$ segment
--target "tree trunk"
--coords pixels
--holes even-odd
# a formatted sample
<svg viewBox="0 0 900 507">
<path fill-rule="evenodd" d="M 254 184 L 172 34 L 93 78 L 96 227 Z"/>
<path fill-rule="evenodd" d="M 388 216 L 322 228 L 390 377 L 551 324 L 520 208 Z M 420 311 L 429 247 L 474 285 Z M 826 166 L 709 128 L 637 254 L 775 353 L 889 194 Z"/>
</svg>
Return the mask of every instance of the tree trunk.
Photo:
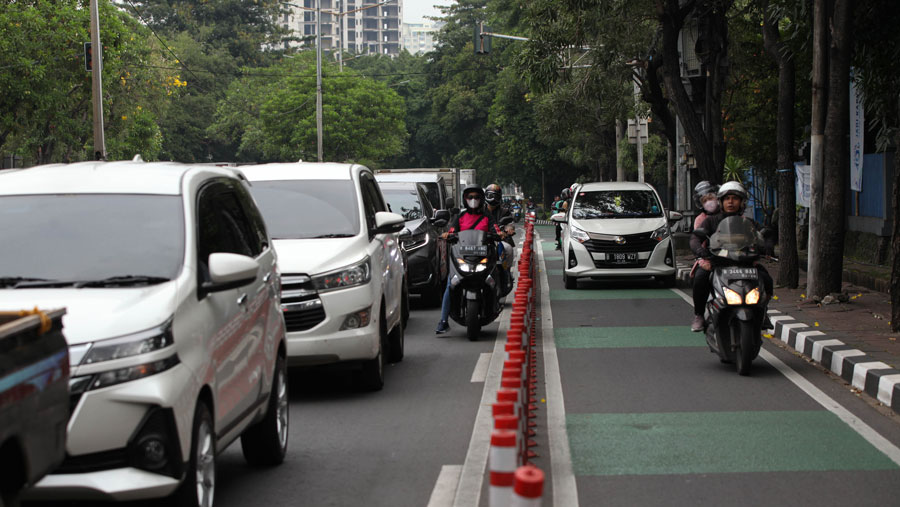
<svg viewBox="0 0 900 507">
<path fill-rule="evenodd" d="M 763 31 L 765 48 L 778 65 L 779 70 L 777 123 L 776 128 L 778 175 L 778 240 L 780 247 L 779 267 L 776 280 L 778 285 L 794 289 L 798 287 L 799 279 L 799 264 L 796 231 L 796 204 L 795 175 L 792 162 L 794 145 L 793 140 L 796 73 L 793 53 L 781 42 L 778 27 L 779 19 L 769 14 L 768 1 L 764 6 L 764 24 Z"/>
<path fill-rule="evenodd" d="M 808 241 L 807 293 L 811 295 L 818 293 L 818 281 L 815 276 L 818 271 L 819 258 L 817 248 L 820 243 L 819 236 L 821 232 L 820 216 L 823 205 L 823 159 L 825 116 L 827 110 L 828 40 L 827 23 L 830 0 L 814 0 L 813 13 L 813 46 L 810 160 L 810 184 L 811 190 L 809 216 Z"/>
<path fill-rule="evenodd" d="M 846 216 L 845 195 L 848 184 L 849 166 L 849 82 L 851 47 L 851 0 L 835 0 L 834 13 L 830 22 L 832 39 L 829 62 L 828 104 L 824 136 L 824 158 L 823 205 L 818 215 L 821 227 L 817 235 L 818 264 L 813 268 L 816 283 L 812 294 L 821 297 L 841 290 Z"/>
<path fill-rule="evenodd" d="M 678 51 L 678 41 L 687 15 L 693 10 L 695 2 L 689 2 L 683 7 L 679 7 L 679 0 L 657 0 L 657 16 L 662 27 L 663 66 L 665 86 L 689 141 L 698 170 L 700 178 L 719 184 L 722 179 L 722 166 L 716 166 L 713 153 L 713 148 L 706 134 L 700 114 L 695 110 L 695 106 L 681 79 L 680 72 L 680 59 Z M 712 104 L 708 107 L 715 107 L 715 114 L 720 114 L 719 104 Z"/>
<path fill-rule="evenodd" d="M 897 166 L 900 161 L 897 151 L 895 151 L 893 161 L 893 195 L 892 214 L 893 218 L 892 237 L 892 264 L 890 294 L 892 307 L 891 330 L 895 332 L 900 331 L 900 167 Z M 898 130 L 894 142 L 895 150 L 900 150 L 900 130 Z M 898 117 L 900 117 L 900 105 L 898 105 Z"/>
</svg>

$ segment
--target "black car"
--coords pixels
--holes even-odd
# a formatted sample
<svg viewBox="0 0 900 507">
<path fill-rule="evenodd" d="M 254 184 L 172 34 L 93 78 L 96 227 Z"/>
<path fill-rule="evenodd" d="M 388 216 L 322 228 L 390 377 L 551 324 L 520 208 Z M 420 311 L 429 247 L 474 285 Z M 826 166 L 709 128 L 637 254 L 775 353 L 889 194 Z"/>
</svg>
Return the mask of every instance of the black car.
<svg viewBox="0 0 900 507">
<path fill-rule="evenodd" d="M 446 241 L 439 236 L 446 230 L 449 214 L 446 210 L 434 210 L 428 198 L 424 187 L 418 183 L 395 183 L 381 182 L 380 186 L 384 197 L 392 211 L 401 215 L 406 219 L 406 226 L 400 235 L 401 245 L 408 258 L 408 281 L 410 293 L 421 294 L 428 303 L 438 306 L 441 302 L 447 278 L 447 250 Z"/>
</svg>

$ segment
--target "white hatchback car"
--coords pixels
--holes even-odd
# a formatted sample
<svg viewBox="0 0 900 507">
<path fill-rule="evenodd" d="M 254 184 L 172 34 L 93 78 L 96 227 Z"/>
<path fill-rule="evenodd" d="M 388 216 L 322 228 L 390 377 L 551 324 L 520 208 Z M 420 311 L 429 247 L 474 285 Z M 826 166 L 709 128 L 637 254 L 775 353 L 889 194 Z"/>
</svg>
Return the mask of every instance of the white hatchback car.
<svg viewBox="0 0 900 507">
<path fill-rule="evenodd" d="M 674 246 L 670 236 L 670 224 L 682 218 L 681 214 L 673 211 L 666 213 L 655 190 L 650 184 L 631 182 L 586 183 L 577 190 L 569 203 L 567 212 L 554 214 L 550 220 L 563 224 L 564 281 L 566 289 L 576 289 L 578 278 L 654 277 L 669 286 L 674 286 L 676 272 Z"/>
<path fill-rule="evenodd" d="M 280 309 L 280 290 L 275 255 L 259 212 L 238 172 L 213 167 L 133 161 L 46 165 L 0 176 L 0 309 L 65 307 L 64 330 L 71 356 L 70 405 L 65 462 L 25 493 L 31 499 L 127 500 L 162 497 L 176 492 L 173 504 L 211 507 L 215 490 L 215 455 L 240 436 L 245 457 L 250 464 L 269 465 L 281 463 L 287 450 L 288 418 L 284 324 Z"/>
<path fill-rule="evenodd" d="M 404 325 L 409 312 L 405 259 L 398 237 L 405 224 L 403 216 L 389 211 L 372 171 L 361 165 L 301 162 L 242 166 L 241 170 L 251 182 L 250 190 L 263 213 L 273 238 L 282 277 L 282 307 L 287 328 L 287 352 L 289 365 L 306 366 L 343 362 L 359 364 L 359 383 L 367 390 L 380 390 L 384 383 L 384 362 L 399 362 L 404 356 Z"/>
</svg>

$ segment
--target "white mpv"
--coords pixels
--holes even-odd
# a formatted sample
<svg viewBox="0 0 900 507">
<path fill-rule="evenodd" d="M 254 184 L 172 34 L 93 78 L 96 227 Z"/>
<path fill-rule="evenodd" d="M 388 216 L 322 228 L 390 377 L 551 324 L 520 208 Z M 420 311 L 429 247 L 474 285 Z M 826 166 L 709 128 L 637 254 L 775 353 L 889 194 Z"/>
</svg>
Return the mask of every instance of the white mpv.
<svg viewBox="0 0 900 507">
<path fill-rule="evenodd" d="M 216 455 L 240 436 L 245 458 L 253 465 L 281 464 L 287 450 L 288 412 L 284 331 L 275 256 L 262 218 L 243 182 L 234 170 L 169 163 L 135 162 L 91 162 L 41 166 L 0 175 L 0 310 L 66 307 L 63 323 L 70 354 L 70 415 L 64 464 L 25 493 L 29 499 L 127 500 L 162 497 L 175 493 L 171 503 L 189 506 L 211 506 L 215 497 Z"/>
<path fill-rule="evenodd" d="M 242 166 L 241 170 L 251 182 L 250 189 L 266 220 L 278 254 L 279 269 L 282 274 L 282 307 L 287 329 L 287 352 L 289 365 L 308 366 L 342 362 L 356 365 L 359 383 L 366 390 L 380 390 L 384 383 L 384 363 L 401 361 L 404 354 L 404 325 L 409 312 L 405 259 L 397 236 L 405 224 L 403 216 L 389 211 L 372 171 L 362 165 L 300 162 Z"/>
</svg>

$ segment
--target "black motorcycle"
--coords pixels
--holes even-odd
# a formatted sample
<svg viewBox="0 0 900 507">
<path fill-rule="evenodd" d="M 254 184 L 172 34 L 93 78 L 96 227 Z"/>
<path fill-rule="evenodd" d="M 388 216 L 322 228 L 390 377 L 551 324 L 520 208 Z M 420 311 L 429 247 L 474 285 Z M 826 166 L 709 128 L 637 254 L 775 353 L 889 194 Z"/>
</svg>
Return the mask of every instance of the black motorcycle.
<svg viewBox="0 0 900 507">
<path fill-rule="evenodd" d="M 713 290 L 705 311 L 706 339 L 711 351 L 716 352 L 722 362 L 735 363 L 738 374 L 748 376 L 752 360 L 757 357 L 762 343 L 762 325 L 765 318 L 768 300 L 762 285 L 758 268 L 754 264 L 763 251 L 762 238 L 753 221 L 741 216 L 732 216 L 724 219 L 709 239 L 709 250 L 713 254 L 711 279 Z"/>
<path fill-rule="evenodd" d="M 497 280 L 498 261 L 496 243 L 500 236 L 490 232 L 471 229 L 459 232 L 457 236 L 449 238 L 456 243 L 451 247 L 450 316 L 455 322 L 466 327 L 469 340 L 477 340 L 482 326 L 487 325 L 498 317 L 501 310 L 500 300 L 501 296 L 501 287 Z"/>
</svg>

